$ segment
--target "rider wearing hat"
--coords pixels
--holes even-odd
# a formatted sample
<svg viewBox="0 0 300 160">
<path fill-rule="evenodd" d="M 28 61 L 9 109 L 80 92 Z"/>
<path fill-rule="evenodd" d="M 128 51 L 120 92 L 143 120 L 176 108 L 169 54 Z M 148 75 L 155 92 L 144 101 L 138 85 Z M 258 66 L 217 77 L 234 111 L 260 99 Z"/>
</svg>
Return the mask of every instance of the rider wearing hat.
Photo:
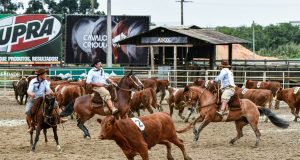
<svg viewBox="0 0 300 160">
<path fill-rule="evenodd" d="M 217 82 L 221 82 L 221 89 L 223 93 L 222 92 L 221 100 L 222 104 L 221 106 L 221 110 L 216 113 L 220 114 L 222 116 L 224 115 L 224 111 L 228 108 L 228 103 L 231 97 L 234 95 L 236 86 L 234 82 L 234 77 L 232 71 L 230 70 L 231 66 L 229 65 L 227 60 L 222 60 L 220 66 L 219 66 L 221 70 L 220 74 L 213 80 L 210 82 L 213 83 L 213 81 Z"/>
<path fill-rule="evenodd" d="M 46 79 L 46 72 L 48 72 L 44 69 L 40 69 L 35 71 L 35 75 L 38 77 L 32 79 L 29 84 L 29 86 L 27 92 L 29 98 L 28 103 L 27 103 L 25 108 L 25 112 L 27 116 L 27 120 L 29 121 L 30 127 L 28 131 L 29 132 L 33 131 L 34 127 L 34 125 L 32 121 L 32 116 L 31 109 L 33 105 L 37 100 L 38 98 L 42 97 L 47 94 L 53 94 L 53 92 L 50 88 L 50 81 L 49 83 Z M 61 119 L 60 123 L 62 123 L 66 121 L 68 121 L 64 119 Z"/>
<path fill-rule="evenodd" d="M 91 66 L 93 67 L 88 73 L 86 81 L 87 84 L 91 84 L 93 86 L 93 90 L 99 93 L 103 100 L 107 105 L 112 114 L 115 114 L 119 111 L 113 106 L 113 104 L 111 100 L 111 96 L 109 92 L 105 87 L 106 86 L 110 83 L 114 85 L 116 85 L 110 78 L 106 76 L 102 67 L 102 64 L 100 60 L 96 60 Z"/>
</svg>

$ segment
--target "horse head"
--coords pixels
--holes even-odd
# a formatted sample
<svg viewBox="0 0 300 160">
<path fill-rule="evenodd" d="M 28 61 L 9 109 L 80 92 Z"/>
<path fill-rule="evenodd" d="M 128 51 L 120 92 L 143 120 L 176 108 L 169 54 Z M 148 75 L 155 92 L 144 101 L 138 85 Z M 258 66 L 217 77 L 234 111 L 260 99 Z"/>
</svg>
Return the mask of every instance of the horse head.
<svg viewBox="0 0 300 160">
<path fill-rule="evenodd" d="M 120 81 L 118 85 L 120 88 L 129 89 L 133 88 L 137 90 L 143 90 L 144 88 L 144 86 L 138 77 L 135 76 L 132 72 L 131 70 L 131 72 L 124 76 Z"/>
<path fill-rule="evenodd" d="M 43 113 L 44 118 L 44 122 L 48 123 L 49 119 L 51 119 L 53 116 L 53 114 L 52 114 L 55 107 L 55 97 L 52 95 L 46 95 L 44 99 L 45 104 Z"/>
</svg>

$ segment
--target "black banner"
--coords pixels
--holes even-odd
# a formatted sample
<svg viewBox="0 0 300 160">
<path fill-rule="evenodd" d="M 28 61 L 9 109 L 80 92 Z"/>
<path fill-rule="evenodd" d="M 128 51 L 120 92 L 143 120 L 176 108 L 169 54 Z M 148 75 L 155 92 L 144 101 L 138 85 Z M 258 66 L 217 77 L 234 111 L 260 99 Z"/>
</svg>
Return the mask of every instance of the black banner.
<svg viewBox="0 0 300 160">
<path fill-rule="evenodd" d="M 187 37 L 142 37 L 141 42 L 141 43 L 146 44 L 182 44 L 187 43 Z"/>
<path fill-rule="evenodd" d="M 90 16 L 68 15 L 66 24 L 67 26 L 66 52 L 65 61 L 67 63 L 74 63 L 78 64 L 83 63 L 92 63 L 96 59 L 100 59 L 102 63 L 106 63 L 107 45 L 107 36 L 106 31 L 107 25 L 106 16 Z M 149 30 L 150 17 L 144 16 L 112 16 L 112 44 L 113 42 L 112 51 L 112 62 L 115 64 L 131 64 L 148 65 L 148 52 L 147 48 L 136 47 L 133 45 L 125 45 L 117 46 L 115 42 L 141 33 Z"/>
</svg>

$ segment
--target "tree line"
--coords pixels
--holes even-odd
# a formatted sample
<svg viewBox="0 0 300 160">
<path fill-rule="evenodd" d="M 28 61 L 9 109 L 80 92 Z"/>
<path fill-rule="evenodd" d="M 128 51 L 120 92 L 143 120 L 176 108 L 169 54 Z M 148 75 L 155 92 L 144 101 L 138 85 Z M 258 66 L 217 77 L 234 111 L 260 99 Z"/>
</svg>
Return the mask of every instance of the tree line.
<svg viewBox="0 0 300 160">
<path fill-rule="evenodd" d="M 28 7 L 25 9 L 23 14 L 85 14 L 92 13 L 92 7 L 91 0 L 30 0 L 28 3 Z M 3 14 L 16 14 L 18 9 L 24 9 L 24 3 L 20 2 L 14 2 L 11 0 L 1 0 L 0 5 L 0 13 Z M 99 7 L 99 3 L 95 0 L 94 1 L 94 9 L 97 10 Z M 104 15 L 104 11 L 97 11 L 96 10 L 95 14 L 100 15 Z"/>
<path fill-rule="evenodd" d="M 237 27 L 226 27 L 224 26 L 220 27 L 216 27 L 216 30 L 221 32 L 227 34 L 241 38 L 252 42 L 253 36 L 253 26 L 255 33 L 255 52 L 259 54 L 259 55 L 276 57 L 284 59 L 293 59 L 300 58 L 300 26 L 295 26 L 290 23 L 281 23 L 276 25 L 272 24 L 267 26 L 263 26 L 256 24 L 250 27 L 245 26 Z M 252 50 L 252 43 L 245 46 L 249 49 Z"/>
</svg>

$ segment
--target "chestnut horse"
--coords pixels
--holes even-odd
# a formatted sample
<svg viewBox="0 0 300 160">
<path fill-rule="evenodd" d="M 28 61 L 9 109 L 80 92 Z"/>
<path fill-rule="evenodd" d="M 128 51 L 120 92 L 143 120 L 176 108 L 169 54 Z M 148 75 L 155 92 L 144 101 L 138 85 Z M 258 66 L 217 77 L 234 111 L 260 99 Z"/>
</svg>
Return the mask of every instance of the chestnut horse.
<svg viewBox="0 0 300 160">
<path fill-rule="evenodd" d="M 281 128 L 286 128 L 289 126 L 288 122 L 283 120 L 278 117 L 267 108 L 257 107 L 254 103 L 247 99 L 239 99 L 236 93 L 228 103 L 230 112 L 229 112 L 227 117 L 226 122 L 235 121 L 237 133 L 237 136 L 230 141 L 231 144 L 234 144 L 237 140 L 243 136 L 242 128 L 249 123 L 256 135 L 256 140 L 255 147 L 259 146 L 260 138 L 261 134 L 258 128 L 259 115 L 263 114 L 267 116 L 273 124 Z M 215 96 L 212 95 L 212 93 L 205 89 L 200 88 L 195 86 L 189 87 L 187 86 L 185 89 L 185 95 L 192 101 L 198 101 L 200 116 L 197 118 L 185 128 L 176 132 L 180 133 L 185 132 L 194 126 L 194 142 L 196 142 L 199 138 L 200 133 L 203 129 L 205 127 L 211 122 L 221 122 L 222 118 L 220 115 L 216 114 L 217 108 Z M 198 120 L 202 122 L 197 130 L 195 125 Z"/>
<path fill-rule="evenodd" d="M 245 87 L 249 89 L 267 89 L 272 91 L 273 97 L 277 96 L 276 95 L 276 92 L 281 88 L 281 84 L 278 82 L 260 82 L 249 80 L 248 79 L 245 83 Z M 279 103 L 280 103 L 279 101 L 275 99 L 275 109 L 279 109 Z"/>
<path fill-rule="evenodd" d="M 281 88 L 277 91 L 275 99 L 280 100 L 286 102 L 291 110 L 291 113 L 295 116 L 294 121 L 297 122 L 297 118 L 300 118 L 299 116 L 300 104 L 300 92 L 298 91 L 297 90 L 294 94 L 294 90 L 297 88 L 296 87 L 292 88 L 288 88 L 284 89 Z"/>
<path fill-rule="evenodd" d="M 34 152 L 36 148 L 36 145 L 39 139 L 39 136 L 42 129 L 45 137 L 45 142 L 47 143 L 48 141 L 46 133 L 48 128 L 52 128 L 53 130 L 54 136 L 55 142 L 56 140 L 57 149 L 61 151 L 61 148 L 59 144 L 57 132 L 57 124 L 59 124 L 60 117 L 59 116 L 58 112 L 58 107 L 55 108 L 55 97 L 51 95 L 46 95 L 44 99 L 42 98 L 44 97 L 39 98 L 33 105 L 32 110 L 31 108 L 32 113 L 36 113 L 33 115 L 33 119 L 35 126 L 36 130 L 36 134 L 35 139 L 33 144 L 33 132 L 34 131 L 30 132 L 30 143 L 32 147 L 32 152 Z M 27 119 L 27 123 L 29 127 L 29 122 Z"/>
<path fill-rule="evenodd" d="M 69 104 L 61 114 L 61 116 L 69 116 L 73 111 L 74 110 L 78 117 L 77 122 L 77 126 L 82 130 L 84 134 L 84 138 L 89 139 L 90 139 L 90 135 L 88 130 L 84 124 L 85 122 L 91 118 L 96 114 L 105 116 L 109 114 L 105 111 L 106 106 L 103 105 L 103 103 L 99 104 L 95 104 L 92 102 L 93 96 L 91 95 L 86 95 L 76 98 L 74 105 L 74 106 L 70 105 Z M 131 97 L 131 92 L 134 90 L 140 90 L 144 88 L 143 84 L 141 82 L 131 71 L 130 73 L 126 75 L 121 79 L 116 87 L 116 95 L 117 102 L 115 102 L 115 106 L 118 110 L 118 115 L 121 119 L 126 118 L 130 107 L 129 104 Z"/>
</svg>

